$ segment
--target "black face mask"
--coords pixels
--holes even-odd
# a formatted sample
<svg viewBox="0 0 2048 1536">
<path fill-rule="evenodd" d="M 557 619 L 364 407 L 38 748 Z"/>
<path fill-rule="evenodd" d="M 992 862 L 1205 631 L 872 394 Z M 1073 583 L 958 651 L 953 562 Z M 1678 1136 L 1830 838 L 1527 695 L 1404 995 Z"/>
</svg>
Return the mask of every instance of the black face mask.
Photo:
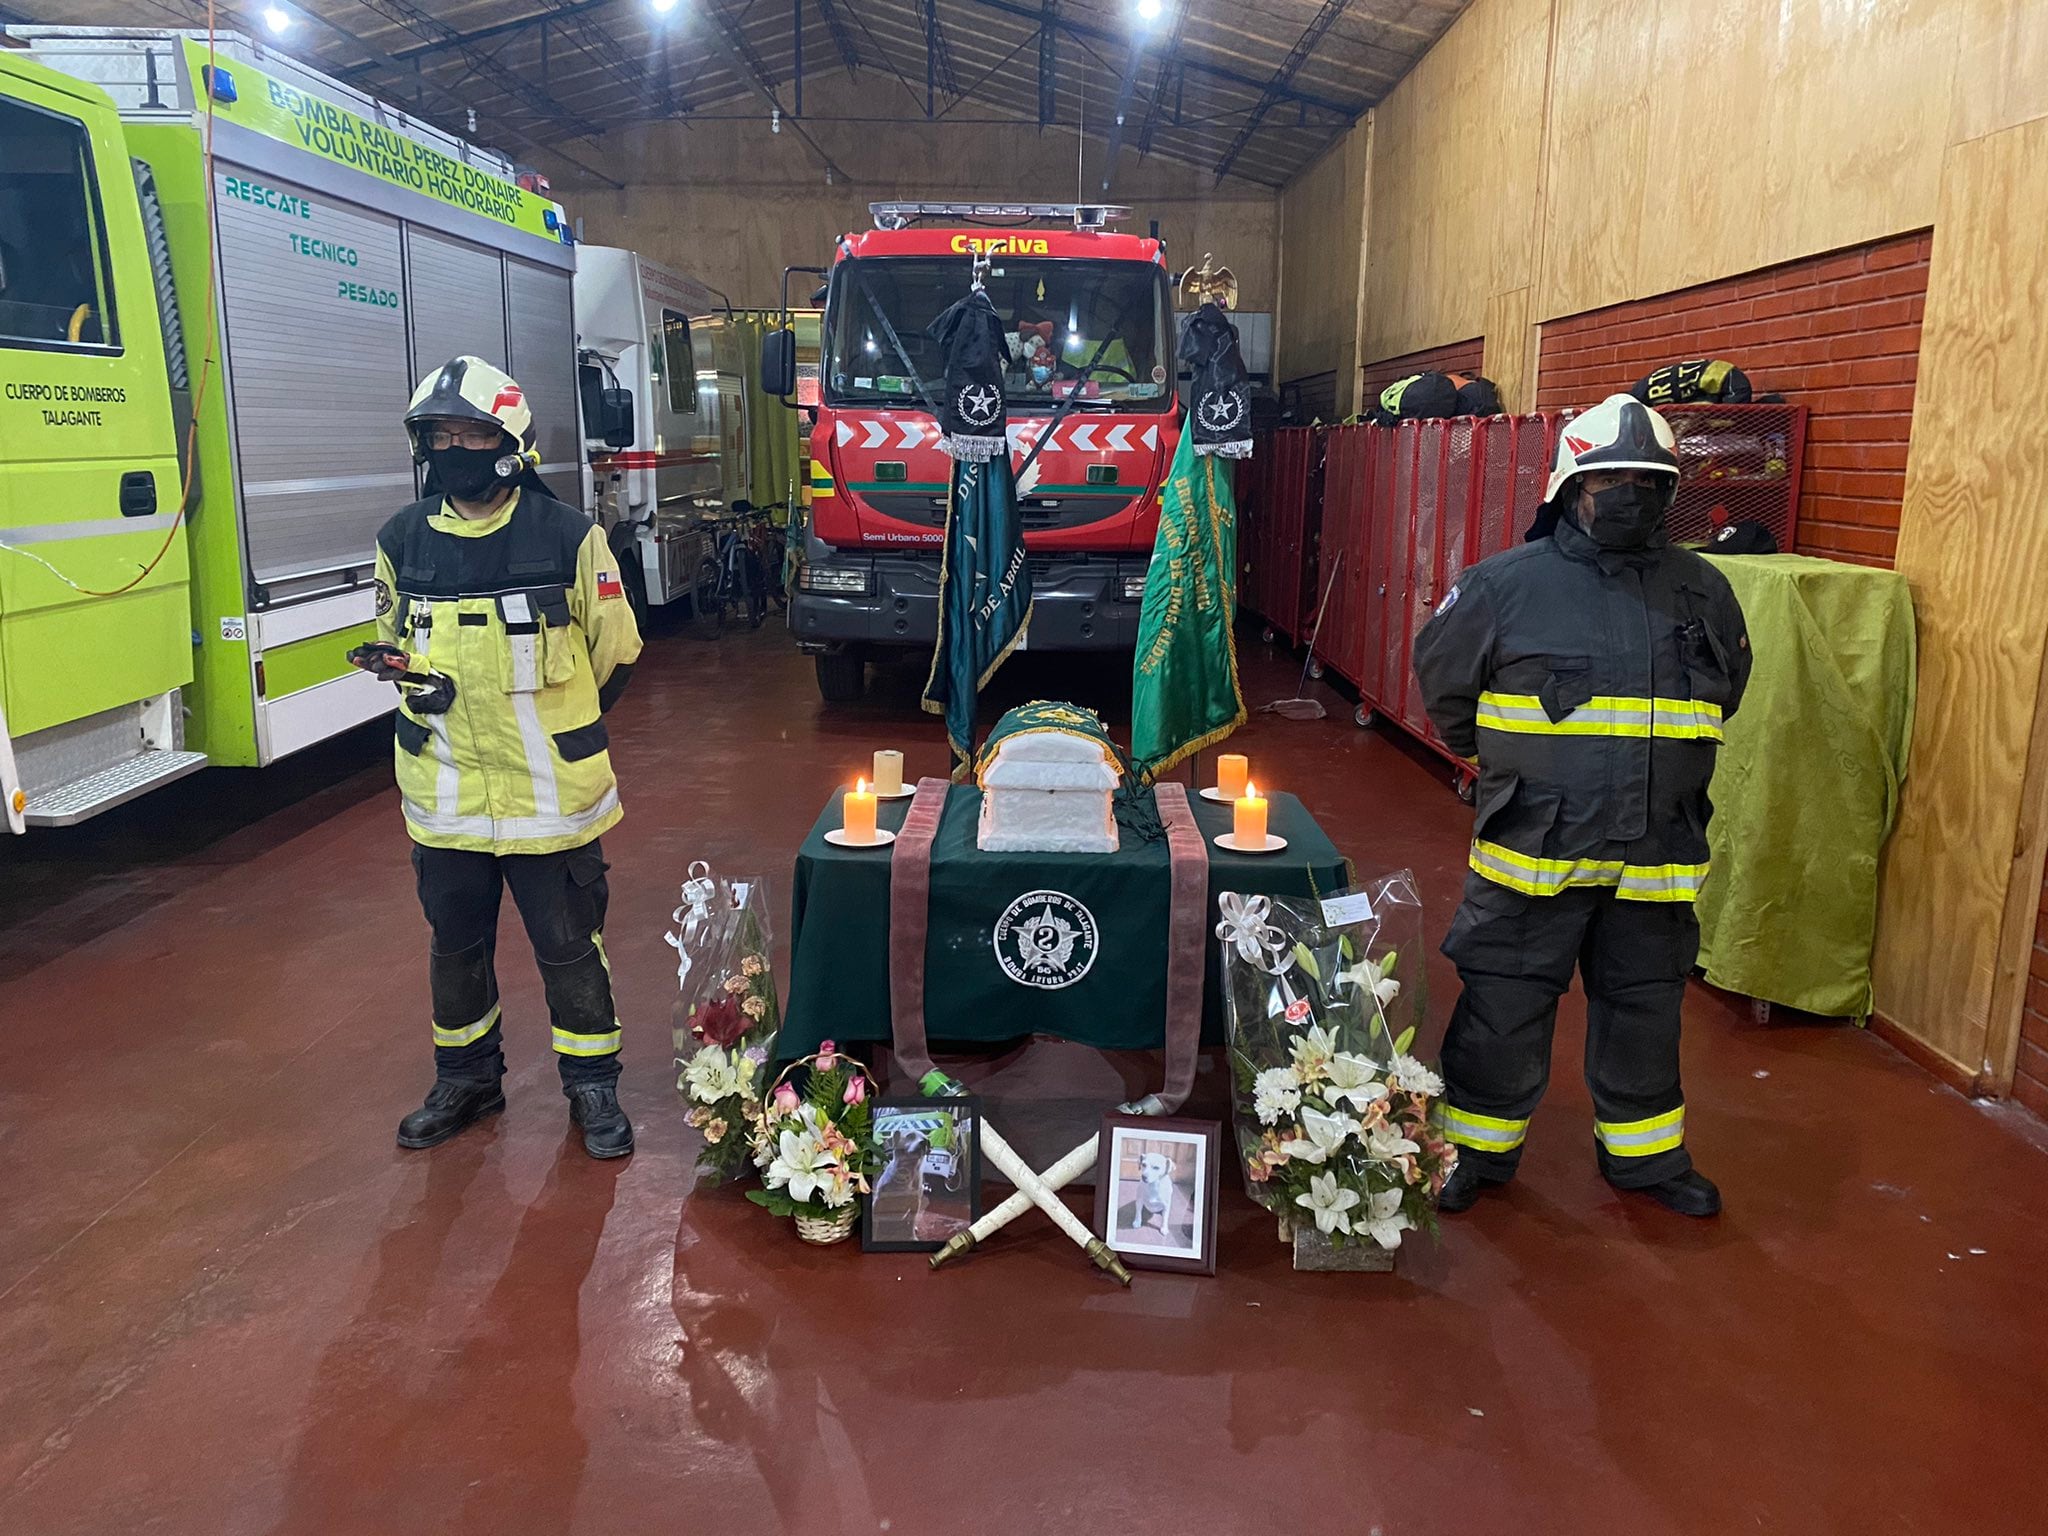
<svg viewBox="0 0 2048 1536">
<path fill-rule="evenodd" d="M 429 458 L 439 488 L 443 493 L 465 501 L 482 500 L 508 482 L 497 472 L 500 461 L 508 456 L 498 447 L 479 449 L 452 446 L 445 449 L 430 449 Z"/>
<path fill-rule="evenodd" d="M 1594 542 L 1608 549 L 1632 549 L 1644 547 L 1661 526 L 1669 503 L 1663 488 L 1647 485 L 1623 484 L 1590 494 L 1590 507 L 1581 512 L 1581 525 Z"/>
</svg>

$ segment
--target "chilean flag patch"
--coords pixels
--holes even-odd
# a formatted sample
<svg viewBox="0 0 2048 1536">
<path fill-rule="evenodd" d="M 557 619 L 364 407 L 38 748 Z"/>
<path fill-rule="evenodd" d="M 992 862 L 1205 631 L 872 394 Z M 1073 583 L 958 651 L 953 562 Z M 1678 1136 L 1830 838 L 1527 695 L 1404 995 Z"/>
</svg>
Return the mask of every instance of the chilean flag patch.
<svg viewBox="0 0 2048 1536">
<path fill-rule="evenodd" d="M 601 571 L 597 575 L 597 590 L 600 600 L 619 599 L 624 596 L 622 582 L 616 573 Z"/>
</svg>

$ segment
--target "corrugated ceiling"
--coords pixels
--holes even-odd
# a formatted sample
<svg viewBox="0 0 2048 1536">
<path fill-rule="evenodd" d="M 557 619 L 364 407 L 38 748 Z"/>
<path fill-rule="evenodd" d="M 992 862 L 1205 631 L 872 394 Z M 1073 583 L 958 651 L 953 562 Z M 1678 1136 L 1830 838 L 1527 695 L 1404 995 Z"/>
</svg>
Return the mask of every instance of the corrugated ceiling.
<svg viewBox="0 0 2048 1536">
<path fill-rule="evenodd" d="M 663 17 L 645 0 L 290 0 L 300 18 L 282 46 L 326 71 L 517 156 L 545 147 L 589 164 L 610 127 L 655 118 L 781 112 L 796 119 L 797 80 L 851 67 L 875 81 L 873 113 L 913 124 L 930 113 L 1092 125 L 1109 125 L 1121 105 L 1125 148 L 1273 187 L 1288 181 L 1397 81 L 1453 20 L 1467 0 L 1161 0 L 1161 16 L 1141 24 L 1138 0 L 681 0 Z M 0 20 L 111 26 L 203 26 L 205 0 L 0 0 Z M 262 4 L 220 5 L 219 24 L 263 37 Z"/>
</svg>

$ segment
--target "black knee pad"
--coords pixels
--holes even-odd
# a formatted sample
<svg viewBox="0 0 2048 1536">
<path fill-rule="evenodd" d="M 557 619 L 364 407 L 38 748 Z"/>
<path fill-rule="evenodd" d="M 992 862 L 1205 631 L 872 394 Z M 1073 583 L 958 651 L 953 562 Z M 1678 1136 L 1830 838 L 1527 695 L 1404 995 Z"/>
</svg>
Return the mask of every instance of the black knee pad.
<svg viewBox="0 0 2048 1536">
<path fill-rule="evenodd" d="M 541 962 L 540 968 L 549 1007 L 564 1028 L 577 1033 L 604 1034 L 613 1029 L 616 1023 L 609 972 L 598 949 L 593 945 L 585 955 L 564 963 Z"/>
<path fill-rule="evenodd" d="M 498 1000 L 489 942 L 480 942 L 456 953 L 446 955 L 435 953 L 430 955 L 430 985 L 434 1018 L 445 1027 L 463 1026 L 482 1018 Z"/>
</svg>

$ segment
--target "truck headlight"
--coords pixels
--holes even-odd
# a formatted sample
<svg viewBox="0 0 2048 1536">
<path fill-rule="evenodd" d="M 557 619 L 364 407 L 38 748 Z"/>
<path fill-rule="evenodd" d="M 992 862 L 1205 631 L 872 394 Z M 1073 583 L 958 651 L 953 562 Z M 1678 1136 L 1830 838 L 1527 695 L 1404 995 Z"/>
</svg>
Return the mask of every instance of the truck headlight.
<svg viewBox="0 0 2048 1536">
<path fill-rule="evenodd" d="M 825 567 L 808 565 L 803 568 L 800 584 L 805 590 L 846 595 L 864 595 L 869 591 L 870 579 L 869 572 L 863 568 Z"/>
<path fill-rule="evenodd" d="M 1127 602 L 1137 602 L 1142 601 L 1147 580 L 1146 573 L 1125 576 L 1123 580 L 1123 600 Z"/>
</svg>

